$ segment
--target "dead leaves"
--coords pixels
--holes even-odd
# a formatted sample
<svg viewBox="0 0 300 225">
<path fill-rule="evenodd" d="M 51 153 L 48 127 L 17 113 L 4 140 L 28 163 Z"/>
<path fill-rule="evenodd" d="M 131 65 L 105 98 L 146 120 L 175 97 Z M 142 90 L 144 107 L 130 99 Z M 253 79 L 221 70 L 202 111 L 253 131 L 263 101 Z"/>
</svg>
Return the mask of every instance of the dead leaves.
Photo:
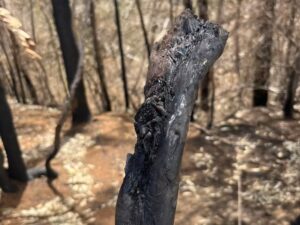
<svg viewBox="0 0 300 225">
<path fill-rule="evenodd" d="M 7 9 L 0 7 L 0 21 L 4 24 L 7 29 L 13 33 L 18 41 L 18 43 L 22 48 L 27 56 L 31 57 L 33 59 L 41 59 L 41 57 L 35 50 L 35 44 L 30 35 L 21 29 L 22 25 L 22 24 L 16 17 L 12 16 L 10 12 Z"/>
</svg>

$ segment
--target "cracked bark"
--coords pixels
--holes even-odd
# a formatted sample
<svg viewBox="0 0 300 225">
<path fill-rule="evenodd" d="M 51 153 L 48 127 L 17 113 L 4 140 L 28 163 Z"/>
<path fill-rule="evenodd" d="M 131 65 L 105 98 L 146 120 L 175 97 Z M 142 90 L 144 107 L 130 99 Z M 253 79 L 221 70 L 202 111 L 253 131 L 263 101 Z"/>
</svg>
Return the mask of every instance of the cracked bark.
<svg viewBox="0 0 300 225">
<path fill-rule="evenodd" d="M 146 84 L 144 89 L 145 101 L 135 116 L 135 128 L 137 135 L 137 141 L 134 154 L 128 154 L 127 162 L 125 170 L 126 174 L 118 197 L 116 213 L 116 225 L 173 225 L 179 184 L 179 174 L 182 155 L 188 129 L 189 120 L 194 103 L 197 91 L 201 81 L 207 73 L 209 69 L 222 53 L 228 36 L 227 32 L 217 25 L 197 19 L 190 10 L 185 10 L 176 20 L 174 26 L 162 40 L 153 46 Z"/>
</svg>

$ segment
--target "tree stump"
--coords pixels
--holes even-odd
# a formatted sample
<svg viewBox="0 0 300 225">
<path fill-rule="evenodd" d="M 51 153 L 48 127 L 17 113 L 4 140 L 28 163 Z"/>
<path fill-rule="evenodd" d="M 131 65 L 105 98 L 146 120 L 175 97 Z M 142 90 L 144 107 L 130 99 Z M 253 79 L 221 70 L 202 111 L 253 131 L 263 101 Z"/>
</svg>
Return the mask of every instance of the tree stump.
<svg viewBox="0 0 300 225">
<path fill-rule="evenodd" d="M 227 32 L 217 25 L 199 19 L 189 10 L 185 10 L 176 20 L 174 26 L 161 41 L 153 46 L 146 84 L 144 90 L 145 100 L 135 116 L 135 128 L 137 135 L 137 141 L 134 154 L 128 154 L 127 162 L 125 170 L 126 174 L 118 198 L 116 212 L 116 225 L 173 225 L 179 185 L 179 174 L 184 146 L 187 134 L 190 117 L 200 82 L 207 73 L 209 69 L 222 53 L 228 36 Z"/>
</svg>

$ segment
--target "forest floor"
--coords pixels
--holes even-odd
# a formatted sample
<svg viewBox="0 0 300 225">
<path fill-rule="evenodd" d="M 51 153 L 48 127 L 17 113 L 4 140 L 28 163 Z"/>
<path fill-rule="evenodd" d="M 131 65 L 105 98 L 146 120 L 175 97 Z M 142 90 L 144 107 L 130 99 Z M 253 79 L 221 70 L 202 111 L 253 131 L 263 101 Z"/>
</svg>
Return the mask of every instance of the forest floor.
<svg viewBox="0 0 300 225">
<path fill-rule="evenodd" d="M 238 218 L 242 218 L 243 224 L 270 225 L 288 225 L 300 215 L 300 120 L 283 121 L 279 114 L 273 113 L 267 109 L 253 109 L 236 112 L 235 116 L 220 124 L 211 131 L 202 130 L 195 122 L 191 124 L 183 158 L 180 188 L 175 225 L 223 225 L 238 224 Z M 131 116 L 110 113 L 97 116 L 87 125 L 77 128 L 75 132 L 69 132 L 67 124 L 62 141 L 62 149 L 53 165 L 61 176 L 50 185 L 44 177 L 30 182 L 26 185 L 18 183 L 20 190 L 17 194 L 9 194 L 1 193 L 0 208 L 0 225 L 79 225 L 83 224 L 106 225 L 113 225 L 117 194 L 123 178 L 126 155 L 134 150 L 135 138 L 133 123 Z M 23 152 L 28 167 L 42 166 L 44 158 L 52 147 L 55 127 L 59 111 L 40 107 L 11 104 L 19 139 Z"/>
</svg>

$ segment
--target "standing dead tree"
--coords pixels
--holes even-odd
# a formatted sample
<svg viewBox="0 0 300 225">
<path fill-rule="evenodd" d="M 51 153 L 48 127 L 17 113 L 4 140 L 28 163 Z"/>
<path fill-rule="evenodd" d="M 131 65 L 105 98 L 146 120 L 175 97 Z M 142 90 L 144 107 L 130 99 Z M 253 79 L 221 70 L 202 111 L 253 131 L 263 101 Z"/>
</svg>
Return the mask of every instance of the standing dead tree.
<svg viewBox="0 0 300 225">
<path fill-rule="evenodd" d="M 288 79 L 287 94 L 283 107 L 284 117 L 288 119 L 294 118 L 293 117 L 293 111 L 294 99 L 297 86 L 297 80 L 299 76 L 299 71 L 297 72 L 300 68 L 297 68 L 297 62 L 299 65 L 300 61 L 300 55 L 299 53 L 297 58 L 297 55 L 295 60 L 294 58 L 294 62 L 293 65 L 290 64 L 292 48 L 291 36 L 292 38 L 295 28 L 295 18 L 297 10 L 296 1 L 297 0 L 292 0 L 290 3 L 291 10 L 287 28 L 286 35 L 288 37 L 287 50 L 285 65 L 287 66 L 286 71 L 287 77 Z"/>
<path fill-rule="evenodd" d="M 90 0 L 90 14 L 89 12 L 92 30 L 92 34 L 93 42 L 95 49 L 95 58 L 98 76 L 100 81 L 100 85 L 102 93 L 101 94 L 102 102 L 104 111 L 111 111 L 111 103 L 109 98 L 108 89 L 106 83 L 105 73 L 104 68 L 103 61 L 101 53 L 100 44 L 97 37 L 97 21 L 95 9 L 95 5 L 94 0 Z"/>
<path fill-rule="evenodd" d="M 191 9 L 189 10 L 193 11 L 192 0 L 183 0 L 183 4 L 186 9 Z"/>
<path fill-rule="evenodd" d="M 173 0 L 169 0 L 169 16 L 171 24 L 172 26 L 173 22 Z"/>
<path fill-rule="evenodd" d="M 209 91 L 209 83 L 211 75 L 209 71 L 208 74 L 208 75 L 204 77 L 203 81 L 202 81 L 200 89 L 201 105 L 201 109 L 204 111 L 208 111 L 209 107 L 208 103 Z M 204 20 L 205 21 L 209 20 L 208 19 L 208 4 L 207 0 L 198 0 L 197 3 L 198 4 L 199 18 Z M 195 103 L 191 116 L 191 121 L 195 121 L 194 115 L 195 113 L 196 108 L 196 104 Z M 198 96 L 197 97 L 198 99 Z"/>
<path fill-rule="evenodd" d="M 206 113 L 209 109 L 209 88 L 211 77 L 214 75 L 210 74 L 214 72 L 211 69 L 206 77 L 205 75 L 205 77 L 201 85 L 200 95 L 201 97 L 201 102 L 200 106 L 201 110 L 205 111 Z M 199 16 L 202 19 L 206 21 L 208 20 L 208 4 L 207 0 L 198 0 Z"/>
<path fill-rule="evenodd" d="M 69 90 L 73 82 L 79 60 L 79 52 L 78 48 L 72 28 L 72 15 L 68 0 L 60 1 L 62 0 L 52 0 L 53 12 L 53 16 L 59 39 L 66 71 Z M 72 116 L 72 121 L 73 125 L 89 121 L 91 115 L 86 98 L 84 84 L 82 79 L 78 86 L 73 103 Z"/>
<path fill-rule="evenodd" d="M 296 91 L 300 77 L 300 52 L 294 61 L 294 63 L 293 67 L 290 68 L 288 76 L 289 81 L 288 79 L 287 96 L 284 105 L 283 109 L 285 118 L 289 119 L 293 118 L 293 113 L 294 109 L 293 108 L 295 100 L 296 92 Z"/>
<path fill-rule="evenodd" d="M 211 90 L 210 107 L 209 115 L 208 119 L 207 128 L 210 129 L 213 125 L 214 120 L 215 102 L 215 80 L 213 71 L 211 70 L 210 76 Z M 219 0 L 218 3 L 218 9 L 216 21 L 217 21 L 220 25 L 223 19 L 223 16 L 224 0 Z"/>
<path fill-rule="evenodd" d="M 22 157 L 22 155 L 17 137 L 17 136 L 13 121 L 13 117 L 8 103 L 5 94 L 5 90 L 0 82 L 0 106 L 1 104 L 0 111 L 0 134 L 6 153 L 8 161 L 9 168 L 8 169 L 8 173 L 10 177 L 16 179 L 20 181 L 26 181 L 28 180 L 26 167 Z"/>
<path fill-rule="evenodd" d="M 148 60 L 150 63 L 150 54 L 151 50 L 148 38 L 148 35 L 144 21 L 143 15 L 141 7 L 140 0 L 136 0 L 136 5 L 137 7 L 140 20 L 141 26 L 143 32 L 144 40 L 147 51 Z"/>
<path fill-rule="evenodd" d="M 162 40 L 153 46 L 146 84 L 144 89 L 145 101 L 138 111 L 135 117 L 135 128 L 137 135 L 137 141 L 134 154 L 129 154 L 125 170 L 126 174 L 118 197 L 116 213 L 116 225 L 152 225 L 156 224 L 167 225 L 173 225 L 179 185 L 179 174 L 183 150 L 191 114 L 200 82 L 207 73 L 209 69 L 222 53 L 227 39 L 228 33 L 218 26 L 198 19 L 189 10 L 185 10 L 176 20 L 174 26 Z"/>
<path fill-rule="evenodd" d="M 260 106 L 266 106 L 268 101 L 268 91 L 266 87 L 268 83 L 268 80 L 270 75 L 270 71 L 272 56 L 273 19 L 274 17 L 276 0 L 265 0 L 261 1 L 263 5 L 261 13 L 261 17 L 259 18 L 258 25 L 258 31 L 261 35 L 257 48 L 255 56 L 254 69 L 254 79 L 253 102 L 253 107 Z"/>
<path fill-rule="evenodd" d="M 121 68 L 121 75 L 123 83 L 123 87 L 125 100 L 125 104 L 126 110 L 129 109 L 129 97 L 127 80 L 126 73 L 125 58 L 123 46 L 122 32 L 120 19 L 119 10 L 119 5 L 118 0 L 114 0 L 115 16 L 115 20 L 117 28 L 118 40 L 120 54 Z"/>
</svg>

